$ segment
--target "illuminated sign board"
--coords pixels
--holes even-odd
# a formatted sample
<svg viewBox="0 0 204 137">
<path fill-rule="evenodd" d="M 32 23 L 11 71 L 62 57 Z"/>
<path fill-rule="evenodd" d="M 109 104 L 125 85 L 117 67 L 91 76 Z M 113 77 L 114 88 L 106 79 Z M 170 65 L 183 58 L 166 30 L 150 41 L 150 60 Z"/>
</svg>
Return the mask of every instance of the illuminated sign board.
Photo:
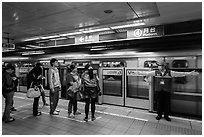
<svg viewBox="0 0 204 137">
<path fill-rule="evenodd" d="M 89 43 L 98 42 L 99 40 L 99 35 L 97 34 L 85 34 L 83 35 L 79 35 L 75 37 L 75 41 L 76 45 L 78 43 Z"/>
<path fill-rule="evenodd" d="M 122 70 L 103 70 L 103 75 L 117 75 L 121 76 L 122 74 Z"/>
<path fill-rule="evenodd" d="M 164 30 L 163 26 L 159 25 L 161 26 L 152 26 L 148 27 L 138 28 L 131 29 L 127 31 L 127 38 L 138 38 L 151 37 L 160 36 L 164 35 Z"/>
</svg>

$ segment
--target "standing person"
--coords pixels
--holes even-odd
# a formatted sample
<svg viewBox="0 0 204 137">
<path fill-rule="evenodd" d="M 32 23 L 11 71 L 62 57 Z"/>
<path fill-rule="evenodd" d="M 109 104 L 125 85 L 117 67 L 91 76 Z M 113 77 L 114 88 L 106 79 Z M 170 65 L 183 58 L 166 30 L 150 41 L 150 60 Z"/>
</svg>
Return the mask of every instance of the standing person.
<svg viewBox="0 0 204 137">
<path fill-rule="evenodd" d="M 82 82 L 84 86 L 84 90 L 85 104 L 85 116 L 84 121 L 86 121 L 87 123 L 88 119 L 89 107 L 91 101 L 91 112 L 92 116 L 91 119 L 92 121 L 96 119 L 95 116 L 95 103 L 97 99 L 99 91 L 98 89 L 99 87 L 99 82 L 98 84 L 99 79 L 97 75 L 93 73 L 93 69 L 91 65 L 90 66 L 89 64 L 85 66 L 85 69 L 88 68 L 88 71 L 84 71 L 86 72 L 84 73 L 82 79 L 83 77 Z"/>
<path fill-rule="evenodd" d="M 15 87 L 14 93 L 17 92 L 18 80 L 19 78 L 16 76 L 15 71 L 15 69 L 12 75 L 13 79 L 14 79 L 14 83 Z M 15 107 L 14 106 L 14 99 L 12 102 L 12 106 L 10 110 L 13 111 L 17 111 Z"/>
<path fill-rule="evenodd" d="M 142 74 L 148 76 L 155 76 L 155 82 L 154 80 L 155 88 L 157 103 L 157 115 L 156 119 L 159 120 L 162 118 L 162 114 L 164 111 L 164 117 L 167 121 L 171 121 L 170 117 L 169 119 L 170 102 L 170 98 L 172 87 L 172 77 L 183 77 L 187 75 L 193 75 L 191 76 L 198 75 L 199 73 L 194 71 L 190 72 L 178 72 L 169 70 L 167 64 L 164 62 L 158 65 L 158 70 L 146 72 L 143 71 L 139 71 L 139 74 Z"/>
<path fill-rule="evenodd" d="M 2 120 L 6 123 L 14 121 L 15 119 L 10 116 L 10 110 L 12 106 L 13 97 L 15 88 L 15 83 L 13 82 L 17 79 L 11 75 L 14 73 L 15 67 L 11 64 L 7 64 L 7 65 L 4 72 L 3 71 L 2 80 L 2 92 L 3 96 L 5 99 L 5 107 L 3 116 Z"/>
<path fill-rule="evenodd" d="M 69 89 L 70 90 L 68 95 L 69 95 L 70 100 L 68 106 L 68 116 L 69 118 L 74 117 L 74 115 L 82 114 L 78 111 L 77 110 L 77 101 L 76 96 L 77 98 L 77 91 L 78 93 L 81 87 L 81 80 L 79 76 L 78 77 L 77 69 L 75 65 L 70 65 L 69 69 L 68 67 L 68 72 L 66 77 L 66 81 L 67 89 Z M 72 106 L 73 108 L 73 115 L 72 112 Z"/>
<path fill-rule="evenodd" d="M 48 76 L 50 91 L 50 114 L 53 115 L 59 115 L 59 110 L 56 110 L 57 105 L 59 100 L 59 93 L 61 90 L 61 85 L 60 81 L 59 72 L 57 68 L 58 66 L 58 60 L 54 58 L 50 60 L 51 67 L 49 69 Z"/>
<path fill-rule="evenodd" d="M 42 84 L 42 80 L 39 82 L 41 82 L 40 87 L 41 94 L 44 107 L 45 106 L 49 106 L 47 102 L 46 104 L 45 93 L 45 91 Z M 36 66 L 37 67 L 41 67 L 41 69 L 43 65 L 41 63 L 37 63 Z M 42 79 L 46 78 L 42 76 Z"/>
<path fill-rule="evenodd" d="M 42 70 L 43 69 L 39 66 L 34 67 L 28 74 L 27 77 L 27 89 L 31 88 L 29 87 L 33 87 L 37 86 L 40 90 L 41 86 Z M 33 106 L 33 116 L 40 116 L 42 113 L 38 111 L 39 101 L 40 95 L 39 97 L 35 97 L 34 99 Z"/>
</svg>

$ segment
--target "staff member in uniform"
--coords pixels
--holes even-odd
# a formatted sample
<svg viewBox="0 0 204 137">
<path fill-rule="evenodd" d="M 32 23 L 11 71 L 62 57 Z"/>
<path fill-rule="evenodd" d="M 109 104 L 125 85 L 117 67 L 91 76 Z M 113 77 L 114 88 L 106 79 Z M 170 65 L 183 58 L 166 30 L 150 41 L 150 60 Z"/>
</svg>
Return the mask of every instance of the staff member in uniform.
<svg viewBox="0 0 204 137">
<path fill-rule="evenodd" d="M 59 110 L 56 110 L 57 105 L 59 100 L 59 93 L 61 90 L 61 85 L 60 81 L 59 72 L 57 68 L 58 66 L 58 60 L 54 58 L 50 60 L 51 67 L 49 69 L 48 76 L 50 91 L 50 114 L 53 115 L 59 115 Z"/>
<path fill-rule="evenodd" d="M 141 71 L 139 71 L 140 75 L 142 74 L 148 76 L 155 76 L 155 90 L 157 97 L 157 115 L 156 119 L 159 120 L 162 118 L 162 114 L 164 111 L 164 117 L 167 121 L 171 121 L 170 117 L 169 119 L 170 102 L 170 98 L 172 87 L 172 77 L 183 77 L 187 75 L 193 75 L 191 76 L 198 75 L 199 73 L 194 71 L 190 72 L 178 72 L 169 70 L 167 64 L 164 62 L 158 65 L 158 70 L 154 71 L 147 72 Z"/>
</svg>

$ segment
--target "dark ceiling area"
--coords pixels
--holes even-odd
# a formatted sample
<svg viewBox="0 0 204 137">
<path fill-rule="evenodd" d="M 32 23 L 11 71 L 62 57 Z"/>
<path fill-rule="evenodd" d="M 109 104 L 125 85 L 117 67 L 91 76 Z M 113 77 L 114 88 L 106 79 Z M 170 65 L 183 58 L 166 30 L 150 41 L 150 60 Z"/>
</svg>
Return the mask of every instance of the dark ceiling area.
<svg viewBox="0 0 204 137">
<path fill-rule="evenodd" d="M 56 53 L 73 53 L 100 54 L 109 51 L 122 51 L 127 49 L 138 52 L 145 52 L 164 51 L 188 49 L 202 49 L 202 2 L 2 2 L 2 43 L 11 43 L 15 44 L 15 50 L 1 52 L 3 57 L 13 57 L 11 56 L 41 58 L 46 57 Z M 140 39 L 135 39 L 127 40 L 126 29 L 111 29 L 116 26 L 140 23 L 144 23 L 141 27 L 157 25 L 163 25 L 165 34 L 161 37 L 156 37 Z M 94 43 L 90 43 L 76 44 L 74 40 L 78 35 L 74 33 L 85 34 L 85 31 L 100 29 L 104 29 L 109 27 L 108 31 L 99 32 L 100 35 L 101 41 Z M 51 36 L 56 35 L 68 42 L 62 46 L 56 45 L 57 39 L 44 39 L 42 37 Z M 42 51 L 46 53 L 43 55 L 22 55 L 22 53 L 30 51 Z M 110 34 L 116 39 L 106 40 L 101 40 L 107 36 Z M 35 38 L 35 37 L 39 39 L 26 41 L 25 39 Z M 104 48 L 104 50 L 97 50 L 97 47 Z M 64 33 L 74 34 L 64 36 Z M 49 42 L 42 42 L 43 40 Z"/>
</svg>

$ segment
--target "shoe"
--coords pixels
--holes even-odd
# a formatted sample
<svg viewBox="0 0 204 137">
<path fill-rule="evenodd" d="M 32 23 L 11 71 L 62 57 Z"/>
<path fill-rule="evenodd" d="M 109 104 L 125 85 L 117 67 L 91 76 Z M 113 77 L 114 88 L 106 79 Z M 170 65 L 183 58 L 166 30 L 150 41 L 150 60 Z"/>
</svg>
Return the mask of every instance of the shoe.
<svg viewBox="0 0 204 137">
<path fill-rule="evenodd" d="M 171 121 L 171 119 L 167 116 L 165 117 L 164 117 L 167 121 Z"/>
<path fill-rule="evenodd" d="M 15 119 L 11 117 L 7 120 L 4 120 L 5 123 L 11 122 L 15 121 Z"/>
<path fill-rule="evenodd" d="M 44 106 L 49 106 L 49 104 L 45 103 Z"/>
<path fill-rule="evenodd" d="M 158 115 L 156 118 L 158 120 L 159 120 L 163 117 Z"/>
<path fill-rule="evenodd" d="M 78 111 L 77 111 L 73 114 L 76 115 L 80 115 L 82 113 Z"/>
<path fill-rule="evenodd" d="M 49 114 L 53 115 L 59 115 L 59 113 L 55 111 L 52 113 Z"/>
<path fill-rule="evenodd" d="M 13 111 L 17 111 L 17 108 L 16 110 L 13 106 L 10 110 Z"/>
<path fill-rule="evenodd" d="M 88 122 L 88 118 L 85 117 L 83 120 L 87 122 Z"/>
<path fill-rule="evenodd" d="M 92 117 L 91 119 L 93 122 L 96 118 L 97 117 Z"/>
<path fill-rule="evenodd" d="M 33 116 L 38 116 L 42 115 L 42 112 L 38 112 L 37 114 L 33 114 Z"/>
<path fill-rule="evenodd" d="M 60 112 L 60 110 L 55 110 L 56 112 Z"/>
<path fill-rule="evenodd" d="M 75 118 L 75 117 L 71 112 L 69 115 L 68 113 L 68 118 Z"/>
</svg>

